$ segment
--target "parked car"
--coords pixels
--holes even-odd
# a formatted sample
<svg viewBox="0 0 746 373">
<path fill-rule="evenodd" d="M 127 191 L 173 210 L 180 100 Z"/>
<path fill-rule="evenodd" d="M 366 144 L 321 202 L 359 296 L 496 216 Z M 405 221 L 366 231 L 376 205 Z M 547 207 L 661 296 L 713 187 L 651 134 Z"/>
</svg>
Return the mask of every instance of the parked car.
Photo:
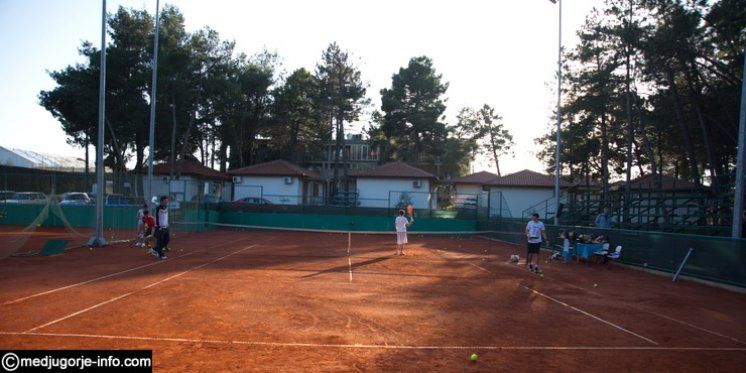
<svg viewBox="0 0 746 373">
<path fill-rule="evenodd" d="M 0 191 L 0 202 L 4 202 L 6 200 L 11 198 L 15 193 L 16 192 L 10 191 Z"/>
<path fill-rule="evenodd" d="M 37 192 L 19 192 L 15 193 L 8 199 L 5 202 L 9 204 L 46 204 L 48 201 L 47 197 L 43 193 Z"/>
<path fill-rule="evenodd" d="M 61 198 L 60 205 L 88 205 L 92 203 L 91 199 L 86 193 L 78 192 L 72 192 L 70 193 L 64 193 Z"/>
<path fill-rule="evenodd" d="M 232 202 L 233 204 L 242 205 L 272 205 L 272 203 L 268 200 L 264 198 L 254 197 L 246 197 L 244 198 L 238 199 Z"/>
</svg>

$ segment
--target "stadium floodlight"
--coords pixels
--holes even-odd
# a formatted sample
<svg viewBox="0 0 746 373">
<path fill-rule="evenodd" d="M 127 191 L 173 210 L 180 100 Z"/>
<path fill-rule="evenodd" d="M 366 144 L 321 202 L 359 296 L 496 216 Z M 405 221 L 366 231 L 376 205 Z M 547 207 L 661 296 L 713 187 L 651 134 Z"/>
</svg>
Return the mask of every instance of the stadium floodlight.
<svg viewBox="0 0 746 373">
<path fill-rule="evenodd" d="M 99 88 L 98 127 L 96 157 L 96 176 L 97 180 L 96 201 L 96 229 L 95 236 L 90 238 L 88 242 L 88 247 L 100 247 L 106 245 L 104 234 L 103 222 L 104 194 L 106 193 L 104 173 L 103 157 L 105 128 L 105 90 L 106 86 L 105 82 L 106 74 L 106 33 L 107 25 L 106 0 L 102 0 L 102 15 L 101 38 L 100 65 Z"/>
<path fill-rule="evenodd" d="M 559 225 L 560 199 L 561 162 L 561 157 L 560 153 L 561 149 L 561 95 L 562 73 L 562 0 L 549 0 L 551 3 L 559 5 L 558 16 L 558 61 L 557 72 L 558 76 L 557 93 L 557 116 L 555 169 L 555 199 L 556 203 L 554 219 L 554 224 Z"/>
<path fill-rule="evenodd" d="M 149 139 L 148 152 L 148 165 L 146 194 L 144 197 L 145 204 L 153 197 L 152 192 L 153 167 L 155 126 L 156 102 L 157 75 L 158 55 L 159 23 L 159 0 L 157 0 L 156 7 L 154 33 L 154 46 L 152 64 L 152 79 L 150 99 Z"/>
</svg>

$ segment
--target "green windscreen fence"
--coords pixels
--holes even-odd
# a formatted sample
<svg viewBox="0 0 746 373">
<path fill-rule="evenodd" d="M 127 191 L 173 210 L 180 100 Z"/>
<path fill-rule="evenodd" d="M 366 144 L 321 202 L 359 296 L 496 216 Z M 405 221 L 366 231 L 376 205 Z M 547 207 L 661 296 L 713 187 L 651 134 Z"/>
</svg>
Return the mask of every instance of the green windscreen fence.
<svg viewBox="0 0 746 373">
<path fill-rule="evenodd" d="M 608 229 L 610 230 L 583 227 L 547 225 L 547 234 L 552 244 L 559 244 L 559 230 L 573 232 L 577 235 L 603 235 L 608 238 L 611 248 L 622 245 L 621 262 L 629 264 L 673 273 L 677 270 L 689 249 L 693 249 L 692 253 L 682 270 L 681 274 L 723 283 L 746 287 L 746 239 L 739 239 L 654 232 Z M 502 221 L 478 222 L 478 230 L 486 230 L 495 231 L 494 235 L 497 239 L 516 244 L 525 244 L 525 237 L 521 234 L 525 228 L 525 222 L 502 220 Z"/>
</svg>

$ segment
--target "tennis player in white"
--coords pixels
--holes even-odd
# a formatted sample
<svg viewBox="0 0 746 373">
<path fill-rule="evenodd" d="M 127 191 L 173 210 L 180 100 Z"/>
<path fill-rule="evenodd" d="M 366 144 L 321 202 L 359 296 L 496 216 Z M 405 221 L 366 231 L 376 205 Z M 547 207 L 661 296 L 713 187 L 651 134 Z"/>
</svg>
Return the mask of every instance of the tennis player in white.
<svg viewBox="0 0 746 373">
<path fill-rule="evenodd" d="M 407 236 L 407 227 L 411 224 L 409 220 L 405 217 L 405 210 L 400 210 L 395 220 L 395 224 L 397 239 L 397 251 L 394 255 L 405 255 L 403 248 L 404 245 L 408 243 Z"/>
</svg>

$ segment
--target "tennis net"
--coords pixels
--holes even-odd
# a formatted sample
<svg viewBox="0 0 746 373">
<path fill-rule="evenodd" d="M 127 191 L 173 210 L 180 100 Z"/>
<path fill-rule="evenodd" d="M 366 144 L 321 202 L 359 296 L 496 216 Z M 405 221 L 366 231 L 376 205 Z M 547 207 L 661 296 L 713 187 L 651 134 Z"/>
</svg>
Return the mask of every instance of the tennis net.
<svg viewBox="0 0 746 373">
<path fill-rule="evenodd" d="M 199 236 L 204 235 L 209 236 L 211 242 L 218 244 L 222 242 L 228 243 L 240 238 L 244 238 L 260 243 L 266 243 L 280 251 L 312 254 L 317 255 L 341 256 L 371 252 L 394 252 L 397 241 L 396 231 L 367 231 L 310 229 L 290 227 L 281 227 L 201 222 L 177 222 L 171 225 L 175 231 Z M 461 251 L 465 253 L 482 253 L 486 249 L 504 244 L 505 235 L 518 233 L 487 231 L 408 231 L 407 235 L 408 241 L 407 246 L 413 248 Z"/>
</svg>

